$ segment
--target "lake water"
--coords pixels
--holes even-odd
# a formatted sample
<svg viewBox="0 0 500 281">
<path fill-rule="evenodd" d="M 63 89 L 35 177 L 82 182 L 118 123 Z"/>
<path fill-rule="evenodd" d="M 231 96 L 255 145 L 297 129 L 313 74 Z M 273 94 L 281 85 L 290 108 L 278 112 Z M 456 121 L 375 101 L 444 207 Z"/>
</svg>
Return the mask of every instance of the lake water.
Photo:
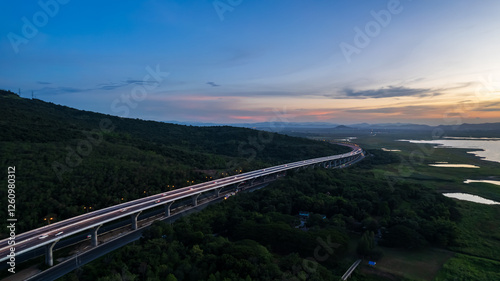
<svg viewBox="0 0 500 281">
<path fill-rule="evenodd" d="M 452 139 L 426 140 L 397 140 L 400 141 L 407 141 L 413 143 L 423 143 L 434 144 L 438 147 L 460 148 L 467 149 L 476 149 L 479 151 L 474 151 L 468 152 L 480 157 L 484 160 L 492 161 L 500 163 L 500 140 L 497 138 L 479 138 L 457 139 Z"/>
<path fill-rule="evenodd" d="M 479 166 L 467 164 L 429 164 L 429 166 L 437 167 L 460 168 L 480 168 Z"/>
<path fill-rule="evenodd" d="M 356 137 L 347 137 L 345 138 L 339 139 L 335 139 L 335 141 L 352 142 L 350 141 L 355 140 L 358 138 Z"/>
<path fill-rule="evenodd" d="M 401 141 L 407 141 L 413 143 L 419 143 L 434 144 L 439 148 L 453 148 L 472 149 L 477 150 L 468 152 L 478 156 L 485 160 L 496 162 L 500 163 L 500 139 L 496 138 L 447 138 L 449 139 L 429 140 L 398 140 Z M 476 195 L 463 193 L 443 193 L 443 195 L 448 197 L 482 204 L 495 205 L 500 204 L 500 202 L 493 201 Z M 440 167 L 462 167 L 477 168 L 477 166 L 466 164 L 451 164 L 444 162 L 439 162 L 430 165 Z M 467 180 L 463 183 L 478 182 L 483 182 L 493 184 L 500 185 L 500 181 L 490 180 Z"/>
<path fill-rule="evenodd" d="M 443 193 L 444 196 L 451 198 L 467 201 L 484 204 L 491 205 L 495 205 L 500 204 L 500 203 L 492 200 L 486 199 L 482 197 L 470 194 L 462 193 Z"/>
<path fill-rule="evenodd" d="M 396 149 L 392 149 L 382 148 L 383 151 L 392 152 L 399 152 L 402 150 Z"/>
<path fill-rule="evenodd" d="M 479 182 L 482 183 L 488 183 L 496 185 L 500 185 L 500 181 L 490 180 L 472 180 L 469 179 L 464 181 L 464 183 L 468 184 L 469 183 Z"/>
</svg>

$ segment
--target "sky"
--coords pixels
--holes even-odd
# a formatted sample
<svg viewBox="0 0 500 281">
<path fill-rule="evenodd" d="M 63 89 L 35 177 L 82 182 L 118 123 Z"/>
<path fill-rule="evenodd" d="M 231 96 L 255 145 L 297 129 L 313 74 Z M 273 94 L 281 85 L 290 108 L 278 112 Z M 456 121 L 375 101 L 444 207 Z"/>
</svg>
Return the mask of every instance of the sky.
<svg viewBox="0 0 500 281">
<path fill-rule="evenodd" d="M 31 97 L 84 110 L 147 120 L 230 124 L 273 121 L 294 122 L 328 122 L 337 124 L 386 123 L 450 124 L 500 122 L 500 16 L 500 0 L 475 1 L 455 0 L 432 1 L 402 0 L 339 1 L 327 0 L 245 0 L 111 1 L 41 0 L 37 1 L 13 1 L 3 4 L 0 14 L 0 88 L 20 92 L 23 97 Z"/>
</svg>

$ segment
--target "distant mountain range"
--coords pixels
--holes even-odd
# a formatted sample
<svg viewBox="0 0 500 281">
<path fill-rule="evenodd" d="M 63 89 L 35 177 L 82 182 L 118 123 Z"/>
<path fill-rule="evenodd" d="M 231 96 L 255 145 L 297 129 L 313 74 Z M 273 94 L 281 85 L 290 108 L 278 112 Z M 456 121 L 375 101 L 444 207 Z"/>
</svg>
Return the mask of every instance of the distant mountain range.
<svg viewBox="0 0 500 281">
<path fill-rule="evenodd" d="M 435 126 L 407 123 L 381 123 L 373 124 L 363 123 L 347 125 L 323 122 L 260 122 L 256 123 L 237 123 L 223 124 L 227 126 L 252 128 L 264 130 L 277 131 L 295 129 L 321 129 L 346 130 L 411 130 L 420 131 L 431 130 L 436 128 L 440 128 L 444 130 L 465 131 L 500 131 L 500 122 L 494 123 L 471 124 L 465 123 L 458 125 L 441 125 Z M 212 123 L 185 122 L 169 121 L 167 123 L 196 126 L 224 126 L 222 124 Z"/>
</svg>

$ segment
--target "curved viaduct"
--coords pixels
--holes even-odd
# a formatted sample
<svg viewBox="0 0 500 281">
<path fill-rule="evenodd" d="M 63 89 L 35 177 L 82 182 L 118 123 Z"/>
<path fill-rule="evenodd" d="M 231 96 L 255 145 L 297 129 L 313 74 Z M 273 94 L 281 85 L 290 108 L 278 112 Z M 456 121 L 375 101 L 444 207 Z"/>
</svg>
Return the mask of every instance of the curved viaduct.
<svg viewBox="0 0 500 281">
<path fill-rule="evenodd" d="M 11 247 L 15 247 L 15 255 L 17 256 L 43 246 L 46 247 L 45 261 L 48 266 L 53 266 L 53 254 L 52 250 L 55 244 L 62 239 L 84 231 L 91 231 L 92 246 L 98 246 L 97 232 L 103 224 L 130 216 L 132 228 L 137 229 L 137 218 L 141 212 L 163 205 L 165 209 L 165 216 L 170 216 L 172 203 L 190 199 L 193 206 L 197 206 L 199 196 L 203 193 L 213 192 L 213 196 L 220 197 L 222 190 L 242 190 L 269 182 L 285 175 L 286 171 L 303 169 L 311 167 L 342 168 L 355 163 L 365 157 L 365 153 L 359 146 L 352 144 L 341 144 L 352 148 L 351 152 L 338 155 L 317 158 L 289 163 L 244 173 L 186 187 L 146 197 L 91 212 L 45 226 L 15 236 L 15 245 L 8 245 L 9 239 L 0 240 L 0 261 L 6 261 L 10 259 Z"/>
</svg>

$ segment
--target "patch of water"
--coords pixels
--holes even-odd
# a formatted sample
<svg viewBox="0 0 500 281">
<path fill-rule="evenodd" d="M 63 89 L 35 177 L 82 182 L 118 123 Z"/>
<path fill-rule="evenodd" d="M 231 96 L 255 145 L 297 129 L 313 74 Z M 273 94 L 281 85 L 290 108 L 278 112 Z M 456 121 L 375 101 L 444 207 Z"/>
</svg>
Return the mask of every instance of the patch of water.
<svg viewBox="0 0 500 281">
<path fill-rule="evenodd" d="M 475 195 L 464 193 L 443 193 L 444 196 L 451 198 L 472 202 L 483 204 L 491 205 L 495 205 L 500 204 L 500 203 L 492 200 L 486 199 L 482 197 Z"/>
<path fill-rule="evenodd" d="M 480 182 L 484 183 L 488 183 L 496 185 L 500 185 L 500 181 L 490 180 L 473 180 L 467 179 L 469 180 L 465 180 L 464 183 L 468 184 L 469 183 Z"/>
<path fill-rule="evenodd" d="M 442 167 L 459 168 L 480 168 L 479 166 L 468 164 L 429 164 L 429 166 L 438 167 Z"/>
</svg>

